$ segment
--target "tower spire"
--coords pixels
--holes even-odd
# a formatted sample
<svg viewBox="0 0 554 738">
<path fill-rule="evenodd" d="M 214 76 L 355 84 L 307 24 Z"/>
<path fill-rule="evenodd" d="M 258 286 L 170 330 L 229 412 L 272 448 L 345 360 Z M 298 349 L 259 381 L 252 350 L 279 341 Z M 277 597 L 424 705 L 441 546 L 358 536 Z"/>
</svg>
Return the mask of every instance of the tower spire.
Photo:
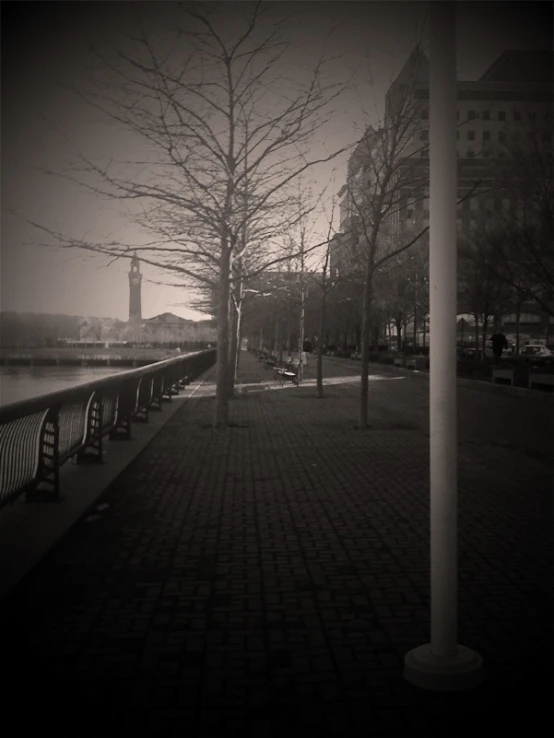
<svg viewBox="0 0 554 738">
<path fill-rule="evenodd" d="M 140 261 L 135 251 L 135 253 L 131 260 L 131 267 L 128 274 L 129 278 L 129 287 L 130 291 L 129 302 L 129 322 L 133 341 L 140 341 L 141 316 L 141 286 L 142 276 L 140 272 Z"/>
</svg>

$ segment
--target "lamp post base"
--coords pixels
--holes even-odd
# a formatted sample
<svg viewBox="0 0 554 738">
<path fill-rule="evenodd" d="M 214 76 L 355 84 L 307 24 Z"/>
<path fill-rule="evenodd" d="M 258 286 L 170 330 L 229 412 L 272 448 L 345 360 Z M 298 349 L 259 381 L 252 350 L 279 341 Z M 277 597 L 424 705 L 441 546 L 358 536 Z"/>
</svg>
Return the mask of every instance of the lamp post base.
<svg viewBox="0 0 554 738">
<path fill-rule="evenodd" d="M 406 654 L 404 662 L 404 676 L 407 681 L 414 685 L 424 689 L 438 691 L 459 691 L 479 686 L 483 680 L 483 659 L 478 653 L 458 644 L 456 654 L 448 657 L 433 655 L 430 644 L 425 644 L 410 651 Z"/>
</svg>

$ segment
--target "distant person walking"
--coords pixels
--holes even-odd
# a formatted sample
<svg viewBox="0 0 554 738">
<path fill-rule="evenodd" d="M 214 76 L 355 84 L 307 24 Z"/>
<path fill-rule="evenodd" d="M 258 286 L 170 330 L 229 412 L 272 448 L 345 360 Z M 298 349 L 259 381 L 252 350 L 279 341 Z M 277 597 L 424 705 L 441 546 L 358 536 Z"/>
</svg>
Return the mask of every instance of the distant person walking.
<svg viewBox="0 0 554 738">
<path fill-rule="evenodd" d="M 301 355 L 301 361 L 303 366 L 309 366 L 308 354 L 311 352 L 312 348 L 311 342 L 307 338 L 303 344 Z"/>
<path fill-rule="evenodd" d="M 498 331 L 492 335 L 490 340 L 491 340 L 493 347 L 493 353 L 495 360 L 500 360 L 504 349 L 508 349 L 508 342 L 506 336 L 502 332 Z"/>
</svg>

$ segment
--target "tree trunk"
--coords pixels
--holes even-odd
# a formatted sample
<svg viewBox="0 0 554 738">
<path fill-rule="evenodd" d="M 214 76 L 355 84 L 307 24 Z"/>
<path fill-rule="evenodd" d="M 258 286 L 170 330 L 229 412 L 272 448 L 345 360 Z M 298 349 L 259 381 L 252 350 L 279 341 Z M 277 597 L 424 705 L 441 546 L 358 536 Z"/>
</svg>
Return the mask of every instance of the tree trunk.
<svg viewBox="0 0 554 738">
<path fill-rule="evenodd" d="M 361 386 L 359 416 L 359 422 L 358 424 L 360 429 L 367 427 L 368 423 L 368 394 L 369 382 L 368 378 L 369 370 L 370 329 L 371 323 L 371 311 L 373 295 L 372 292 L 373 268 L 373 257 L 370 253 L 364 287 L 362 306 L 361 350 Z"/>
<path fill-rule="evenodd" d="M 521 304 L 518 302 L 516 306 L 516 354 L 519 354 L 520 335 L 521 329 L 520 325 L 521 323 Z"/>
<path fill-rule="evenodd" d="M 234 397 L 235 371 L 237 352 L 237 330 L 238 316 L 234 301 L 231 299 L 229 303 L 229 311 L 230 315 L 229 326 L 230 337 L 229 342 L 228 381 L 228 394 L 229 398 Z"/>
<path fill-rule="evenodd" d="M 230 284 L 230 251 L 226 239 L 222 239 L 221 249 L 219 283 L 218 294 L 217 358 L 216 367 L 216 390 L 214 420 L 214 427 L 226 425 L 228 421 L 228 367 L 229 345 L 229 306 Z"/>
<path fill-rule="evenodd" d="M 397 348 L 400 353 L 402 349 L 402 318 L 398 316 L 395 320 L 395 324 L 397 332 L 396 341 L 397 339 Z"/>
<path fill-rule="evenodd" d="M 287 304 L 287 324 L 286 331 L 287 329 L 286 340 L 286 350 L 290 356 L 292 349 L 292 312 L 290 304 Z"/>
<path fill-rule="evenodd" d="M 485 362 L 486 360 L 486 350 L 487 332 L 489 317 L 488 315 L 485 315 L 483 319 L 483 327 L 482 338 L 482 361 Z"/>
<path fill-rule="evenodd" d="M 323 291 L 322 298 L 320 316 L 319 337 L 317 355 L 317 386 L 318 398 L 323 399 L 324 395 L 323 390 L 323 352 L 324 348 L 323 343 L 323 338 L 326 327 L 326 298 L 327 296 L 325 291 Z"/>
<path fill-rule="evenodd" d="M 234 381 L 236 382 L 238 378 L 238 373 L 240 361 L 242 337 L 242 300 L 239 300 L 237 307 L 236 332 L 235 339 L 236 347 L 234 369 Z"/>
<path fill-rule="evenodd" d="M 473 315 L 475 322 L 475 361 L 479 360 L 480 347 L 479 334 L 479 323 L 478 314 Z"/>
<path fill-rule="evenodd" d="M 300 362 L 299 366 L 298 377 L 299 384 L 303 379 L 304 367 L 302 359 L 303 355 L 305 335 L 305 293 L 304 286 L 302 286 L 300 300 L 300 314 L 299 329 L 298 350 Z"/>
</svg>

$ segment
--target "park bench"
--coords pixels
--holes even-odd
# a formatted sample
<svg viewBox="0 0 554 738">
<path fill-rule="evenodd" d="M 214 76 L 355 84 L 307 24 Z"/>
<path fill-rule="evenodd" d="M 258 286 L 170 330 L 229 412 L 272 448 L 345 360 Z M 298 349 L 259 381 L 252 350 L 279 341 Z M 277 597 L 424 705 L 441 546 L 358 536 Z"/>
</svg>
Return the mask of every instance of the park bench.
<svg viewBox="0 0 554 738">
<path fill-rule="evenodd" d="M 271 354 L 267 354 L 264 360 L 264 365 L 265 363 L 266 368 L 278 366 L 279 364 L 279 352 L 275 349 Z"/>
<path fill-rule="evenodd" d="M 416 370 L 425 370 L 427 362 L 425 356 L 416 356 L 418 357 L 413 357 L 406 360 L 406 368 Z"/>
<path fill-rule="evenodd" d="M 393 362 L 395 367 L 403 367 L 403 362 L 404 362 L 403 358 L 394 358 Z"/>
<path fill-rule="evenodd" d="M 515 372 L 513 368 L 501 367 L 493 367 L 492 374 L 492 379 L 493 383 L 500 384 L 508 384 L 512 386 L 514 385 L 514 378 Z"/>
<path fill-rule="evenodd" d="M 528 385 L 530 389 L 554 390 L 554 373 L 549 373 L 539 370 L 537 371 L 530 371 Z"/>
<path fill-rule="evenodd" d="M 275 367 L 275 371 L 277 375 L 277 379 L 280 379 L 282 387 L 287 381 L 291 381 L 293 384 L 298 385 L 298 378 L 300 367 L 300 360 L 289 357 L 284 361 Z"/>
</svg>

